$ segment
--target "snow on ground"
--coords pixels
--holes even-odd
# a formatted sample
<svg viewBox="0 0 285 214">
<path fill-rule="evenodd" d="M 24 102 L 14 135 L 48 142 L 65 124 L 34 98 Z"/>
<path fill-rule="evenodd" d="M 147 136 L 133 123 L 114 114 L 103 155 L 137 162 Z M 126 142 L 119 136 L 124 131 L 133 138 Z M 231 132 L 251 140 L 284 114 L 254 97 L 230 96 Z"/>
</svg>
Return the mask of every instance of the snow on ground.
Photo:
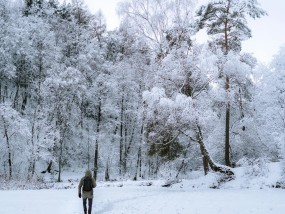
<svg viewBox="0 0 285 214">
<path fill-rule="evenodd" d="M 280 189 L 251 190 L 245 189 L 194 189 L 191 191 L 187 191 L 169 188 L 133 186 L 113 187 L 100 186 L 96 189 L 92 214 L 189 214 L 277 214 L 284 214 L 285 206 L 284 200 L 285 196 L 285 191 Z M 0 191 L 0 210 L 1 214 L 82 214 L 82 201 L 78 198 L 76 189 L 69 189 L 67 190 L 34 190 L 12 191 Z"/>
<path fill-rule="evenodd" d="M 197 176 L 189 180 L 183 180 L 179 183 L 175 184 L 171 187 L 160 187 L 165 181 L 136 181 L 98 182 L 96 189 L 92 213 L 95 214 L 282 214 L 285 210 L 285 189 L 270 188 L 280 178 L 280 167 L 276 164 L 271 166 L 270 173 L 262 177 L 258 176 L 248 176 L 244 168 L 235 169 L 236 179 L 220 186 L 220 189 L 214 189 L 208 188 L 216 183 L 217 177 L 214 173 L 207 176 Z M 0 214 L 83 214 L 82 199 L 78 199 L 76 187 L 71 189 L 35 190 L 20 190 L 0 191 Z M 74 180 L 68 187 L 77 186 L 78 180 Z M 149 182 L 153 182 L 151 186 L 146 186 Z"/>
</svg>

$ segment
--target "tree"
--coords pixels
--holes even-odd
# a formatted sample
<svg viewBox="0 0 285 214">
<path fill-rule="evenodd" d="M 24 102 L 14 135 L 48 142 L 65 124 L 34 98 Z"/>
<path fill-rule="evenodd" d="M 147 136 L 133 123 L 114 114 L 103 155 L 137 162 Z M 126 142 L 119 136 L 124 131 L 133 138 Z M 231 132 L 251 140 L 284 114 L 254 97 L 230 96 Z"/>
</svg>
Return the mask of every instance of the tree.
<svg viewBox="0 0 285 214">
<path fill-rule="evenodd" d="M 213 0 L 206 6 L 202 6 L 197 13 L 199 18 L 198 23 L 198 29 L 206 28 L 209 35 L 213 35 L 213 42 L 218 45 L 226 56 L 231 50 L 237 52 L 241 51 L 241 41 L 250 37 L 251 35 L 250 29 L 247 26 L 246 17 L 247 15 L 253 18 L 259 18 L 267 13 L 259 7 L 257 0 L 237 0 L 239 1 L 231 0 L 227 0 L 217 1 Z M 225 137 L 225 164 L 231 167 L 230 152 L 230 102 L 227 100 L 226 105 Z M 225 79 L 225 89 L 228 97 L 229 97 L 230 87 L 230 77 L 225 73 L 228 72 L 223 69 L 221 71 Z"/>
<path fill-rule="evenodd" d="M 65 145 L 72 134 L 72 129 L 77 122 L 78 124 L 81 100 L 86 90 L 84 78 L 82 74 L 76 69 L 70 67 L 61 72 L 55 73 L 53 77 L 50 77 L 45 80 L 44 85 L 45 89 L 47 90 L 44 98 L 46 103 L 49 107 L 49 115 L 48 115 L 50 123 L 52 123 L 58 131 L 58 135 L 55 139 L 54 146 L 54 151 L 58 161 L 58 169 L 59 173 L 58 178 L 58 182 L 62 181 L 61 180 L 61 174 L 64 161 L 64 155 Z"/>
<path fill-rule="evenodd" d="M 181 47 L 173 50 L 162 60 L 160 69 L 158 73 L 158 80 L 157 88 L 153 88 L 150 92 L 145 92 L 144 95 L 147 111 L 145 125 L 145 131 L 147 142 L 151 143 L 151 152 L 169 158 L 165 160 L 176 159 L 186 152 L 190 147 L 189 140 L 198 143 L 202 158 L 205 174 L 207 174 L 210 166 L 213 171 L 218 171 L 227 174 L 229 177 L 233 175 L 232 171 L 224 166 L 219 166 L 213 161 L 205 144 L 210 140 L 213 130 L 214 125 L 218 119 L 218 117 L 212 108 L 212 101 L 211 91 L 215 90 L 213 81 L 218 75 L 218 70 L 215 65 L 217 58 L 209 52 L 207 48 L 195 44 L 190 50 L 186 42 Z M 181 164 L 187 164 L 185 156 Z M 167 157 L 168 153 L 173 155 Z"/>
<path fill-rule="evenodd" d="M 154 0 L 132 0 L 128 1 L 122 2 L 119 6 L 120 15 L 126 20 L 131 23 L 132 28 L 149 41 L 148 42 L 153 51 L 157 54 L 158 58 L 163 57 L 168 51 L 168 47 L 169 43 L 175 43 L 175 41 L 181 37 L 192 35 L 194 31 L 192 26 L 193 16 L 193 12 L 194 4 L 192 0 L 184 0 L 178 1 L 172 0 L 168 1 Z"/>
<path fill-rule="evenodd" d="M 4 167 L 8 162 L 9 174 L 9 179 L 12 179 L 13 175 L 13 168 L 15 159 L 19 155 L 20 158 L 25 158 L 20 154 L 25 151 L 25 149 L 21 150 L 24 146 L 25 141 L 27 141 L 30 136 L 30 132 L 28 128 L 28 121 L 21 117 L 21 115 L 11 107 L 11 105 L 7 103 L 2 103 L 0 106 L 0 119 L 1 123 L 0 127 L 2 139 L 6 142 L 6 147 L 2 152 L 3 157 L 7 158 L 7 160 L 4 160 Z"/>
<path fill-rule="evenodd" d="M 285 52 L 285 48 L 281 47 L 278 53 L 274 57 L 269 67 L 260 66 L 256 69 L 255 74 L 257 84 L 256 88 L 255 109 L 255 122 L 257 127 L 259 139 L 261 140 L 262 156 L 272 161 L 279 161 L 283 156 L 283 151 L 285 135 L 285 113 L 284 109 L 285 105 L 285 89 L 284 85 L 285 81 L 285 65 L 284 60 Z"/>
</svg>

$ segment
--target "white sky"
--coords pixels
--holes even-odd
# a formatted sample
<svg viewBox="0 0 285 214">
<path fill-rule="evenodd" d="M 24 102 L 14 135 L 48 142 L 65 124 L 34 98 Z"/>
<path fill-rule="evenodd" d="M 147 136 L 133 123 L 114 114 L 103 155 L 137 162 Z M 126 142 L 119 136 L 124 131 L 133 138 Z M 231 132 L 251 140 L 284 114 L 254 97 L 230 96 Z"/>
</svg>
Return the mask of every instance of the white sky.
<svg viewBox="0 0 285 214">
<path fill-rule="evenodd" d="M 274 55 L 278 52 L 280 47 L 285 45 L 285 11 L 284 13 L 285 5 L 285 0 L 258 0 L 263 8 L 267 11 L 268 15 L 259 19 L 253 20 L 252 19 L 248 21 L 250 29 L 252 30 L 252 37 L 243 43 L 243 49 L 244 51 L 253 53 L 256 58 L 262 62 L 267 63 L 271 60 L 273 55 Z"/>
<path fill-rule="evenodd" d="M 273 55 L 277 53 L 281 45 L 285 45 L 285 11 L 284 13 L 285 5 L 285 0 L 258 0 L 262 7 L 262 8 L 266 10 L 269 15 L 256 20 L 250 19 L 248 20 L 249 26 L 252 31 L 252 37 L 244 42 L 242 49 L 243 51 L 252 53 L 258 60 L 264 63 L 269 63 Z M 121 0 L 85 0 L 86 4 L 92 13 L 96 12 L 100 9 L 104 15 L 107 21 L 107 26 L 109 30 L 113 29 L 119 26 L 119 19 L 116 13 L 116 4 Z"/>
</svg>

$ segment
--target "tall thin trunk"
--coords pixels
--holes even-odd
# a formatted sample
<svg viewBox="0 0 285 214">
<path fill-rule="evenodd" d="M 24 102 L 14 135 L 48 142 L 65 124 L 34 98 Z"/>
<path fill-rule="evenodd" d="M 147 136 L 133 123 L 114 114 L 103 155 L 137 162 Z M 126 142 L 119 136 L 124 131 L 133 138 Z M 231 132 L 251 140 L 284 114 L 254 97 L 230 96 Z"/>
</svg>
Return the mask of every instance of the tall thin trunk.
<svg viewBox="0 0 285 214">
<path fill-rule="evenodd" d="M 21 114 L 24 114 L 24 110 L 25 111 L 28 99 L 28 94 L 26 90 L 28 89 L 25 88 L 24 96 L 23 99 L 21 109 Z"/>
<path fill-rule="evenodd" d="M 32 156 L 29 169 L 28 175 L 28 179 L 29 179 L 33 178 L 35 171 L 35 150 L 34 146 L 35 147 L 34 143 L 35 127 L 36 114 L 37 108 L 35 108 L 34 115 L 34 120 L 32 124 L 31 134 L 31 138 L 32 152 Z"/>
<path fill-rule="evenodd" d="M 59 168 L 58 172 L 59 170 L 58 174 L 59 172 L 58 176 L 58 180 L 56 181 L 61 182 L 61 176 L 62 166 L 62 162 L 63 148 L 63 140 L 61 136 L 60 143 L 60 147 L 59 162 L 59 166 L 58 170 Z"/>
<path fill-rule="evenodd" d="M 109 181 L 110 180 L 109 167 L 109 157 L 108 157 L 106 165 L 105 176 L 105 181 Z"/>
<path fill-rule="evenodd" d="M 229 99 L 230 83 L 229 77 L 230 76 L 226 75 L 225 85 L 226 95 L 227 93 L 226 108 L 226 112 L 225 131 L 225 165 L 227 166 L 231 166 L 230 155 L 230 103 Z M 229 50 L 228 31 L 229 31 L 228 26 L 228 18 L 226 18 L 225 23 L 224 38 L 225 36 L 225 55 L 227 55 Z M 228 15 L 229 13 L 229 12 L 231 1 L 228 1 L 227 12 Z"/>
<path fill-rule="evenodd" d="M 241 114 L 241 118 L 244 118 L 243 104 L 242 97 L 242 93 L 240 87 L 239 90 L 239 102 Z"/>
<path fill-rule="evenodd" d="M 96 181 L 97 179 L 98 167 L 99 151 L 99 135 L 100 131 L 101 115 L 102 117 L 101 112 L 101 100 L 99 100 L 98 112 L 97 119 L 98 117 L 96 132 L 95 150 L 94 159 L 94 172 L 93 176 Z"/>
<path fill-rule="evenodd" d="M 88 145 L 86 146 L 88 146 L 87 151 L 88 152 L 87 156 L 88 168 L 89 171 L 90 167 L 90 144 L 89 133 L 89 129 L 88 127 L 88 132 L 87 141 Z"/>
<path fill-rule="evenodd" d="M 229 132 L 230 128 L 230 105 L 228 102 L 226 109 L 226 120 L 225 137 L 225 165 L 227 166 L 231 166 L 230 155 L 230 136 Z"/>
<path fill-rule="evenodd" d="M 4 117 L 2 115 L 2 117 L 4 124 L 4 135 L 6 139 L 7 146 L 8 152 L 8 158 L 9 174 L 9 179 L 12 179 L 12 158 L 10 145 L 8 133 L 7 126 L 6 126 Z"/>
<path fill-rule="evenodd" d="M 225 165 L 230 166 L 231 166 L 230 155 L 230 104 L 228 100 L 227 99 L 226 110 L 226 118 L 225 135 Z M 229 91 L 229 79 L 230 78 L 226 77 L 226 88 L 227 96 L 230 96 L 228 95 Z"/>
<path fill-rule="evenodd" d="M 129 147 L 131 143 L 130 141 L 129 145 L 128 147 L 127 142 L 128 130 L 126 125 L 124 127 L 124 138 L 122 139 L 126 139 L 122 142 L 124 142 L 123 157 L 123 173 L 125 174 L 127 170 L 127 159 L 128 155 Z M 127 123 L 126 118 L 124 123 L 125 125 Z"/>
<path fill-rule="evenodd" d="M 8 100 L 8 87 L 6 83 L 4 87 L 3 97 L 3 101 L 4 103 L 7 98 Z"/>
<path fill-rule="evenodd" d="M 32 131 L 31 139 L 32 149 L 32 156 L 30 172 L 31 172 L 31 177 L 32 179 L 35 173 L 36 160 L 38 156 L 38 151 L 36 151 L 35 138 L 38 140 L 39 131 L 39 125 L 36 125 L 37 123 L 38 112 L 40 107 L 41 101 L 41 95 L 40 93 L 41 89 L 42 71 L 42 63 L 40 63 L 39 70 L 39 77 L 37 93 L 37 105 L 35 108 L 33 116 Z M 42 60 L 39 61 L 42 62 Z"/>
<path fill-rule="evenodd" d="M 99 151 L 98 139 L 96 139 L 95 150 L 94 165 L 94 174 L 93 176 L 95 180 L 97 180 L 98 168 L 98 161 L 99 157 L 98 156 L 99 152 L 98 149 Z"/>
<path fill-rule="evenodd" d="M 0 80 L 0 104 L 2 101 L 2 84 Z"/>
<path fill-rule="evenodd" d="M 65 137 L 68 127 L 68 126 L 65 121 L 61 119 L 57 122 L 59 123 L 60 135 L 59 146 L 60 146 L 59 150 L 60 148 L 59 161 L 59 167 L 58 182 L 61 182 L 61 175 L 63 163 L 62 158 L 63 160 L 63 155 L 64 143 Z M 68 113 L 69 112 L 70 112 L 69 106 L 67 109 L 69 109 Z M 58 118 L 60 118 L 62 117 L 58 116 Z M 58 115 L 60 115 L 59 111 L 58 114 Z"/>
<path fill-rule="evenodd" d="M 19 94 L 18 96 L 19 92 L 19 86 L 17 83 L 15 97 L 14 98 L 13 107 L 14 109 L 18 109 L 18 100 Z"/>
<path fill-rule="evenodd" d="M 121 104 L 121 108 L 120 123 L 120 146 L 119 150 L 120 148 L 119 155 L 119 172 L 121 176 L 123 173 L 123 145 L 124 141 L 123 143 L 123 133 L 124 125 L 123 120 L 124 104 L 123 106 L 124 100 L 124 96 L 122 96 Z"/>
<path fill-rule="evenodd" d="M 137 157 L 137 161 L 136 166 L 135 175 L 133 179 L 133 180 L 137 180 L 138 175 L 138 173 L 140 178 L 141 176 L 141 145 L 139 145 L 138 153 Z"/>
<path fill-rule="evenodd" d="M 137 162 L 136 168 L 135 175 L 133 180 L 137 180 L 137 176 L 142 177 L 141 171 L 143 170 L 141 168 L 142 164 L 142 151 L 140 150 L 142 150 L 141 146 L 142 148 L 143 138 L 143 134 L 144 126 L 142 122 L 140 134 L 140 139 L 138 151 Z"/>
<path fill-rule="evenodd" d="M 127 144 L 127 140 L 125 140 L 124 157 L 123 164 L 124 162 L 124 172 L 128 171 L 127 170 L 127 161 L 130 154 L 130 150 L 132 146 L 135 133 L 135 126 L 134 124 L 131 131 L 132 132 L 128 134 L 127 130 L 129 129 L 125 128 L 125 137 L 124 135 L 125 139 L 129 139 Z M 130 134 L 130 137 L 127 136 Z"/>
</svg>

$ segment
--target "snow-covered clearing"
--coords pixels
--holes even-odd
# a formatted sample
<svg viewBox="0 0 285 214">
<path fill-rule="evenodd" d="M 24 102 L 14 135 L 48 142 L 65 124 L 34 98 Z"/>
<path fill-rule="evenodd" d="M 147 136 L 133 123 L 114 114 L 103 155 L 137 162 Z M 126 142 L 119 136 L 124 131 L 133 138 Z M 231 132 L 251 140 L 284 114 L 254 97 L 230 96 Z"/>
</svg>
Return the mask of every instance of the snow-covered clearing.
<svg viewBox="0 0 285 214">
<path fill-rule="evenodd" d="M 100 186 L 96 188 L 95 195 L 96 195 L 92 213 L 101 214 L 209 214 L 279 214 L 284 213 L 285 207 L 284 199 L 285 197 L 285 191 L 280 189 L 212 189 L 196 189 L 188 190 L 168 188 L 153 186 L 150 187 L 129 185 L 121 187 L 111 186 Z M 0 191 L 0 214 L 78 214 L 82 213 L 82 200 L 78 198 L 76 189 L 69 189 L 65 190 L 33 190 L 11 191 Z"/>
<path fill-rule="evenodd" d="M 155 181 L 134 181 L 98 182 L 97 187 L 95 189 L 95 195 L 92 214 L 283 214 L 285 210 L 285 190 L 281 189 L 271 188 L 274 183 L 280 179 L 280 166 L 277 164 L 271 164 L 267 175 L 261 176 L 248 176 L 245 172 L 245 168 L 234 169 L 236 177 L 236 179 L 224 184 L 218 189 L 208 188 L 217 182 L 217 175 L 213 173 L 207 176 L 196 175 L 191 179 L 182 181 L 167 188 L 160 186 L 165 182 L 161 180 Z M 67 181 L 59 184 L 72 189 L 32 190 L 20 190 L 0 191 L 0 214 L 83 214 L 82 199 L 78 198 L 76 188 L 80 175 L 77 175 L 72 178 L 72 183 Z M 67 175 L 68 179 L 73 176 Z M 146 186 L 151 183 L 151 186 Z"/>
</svg>

